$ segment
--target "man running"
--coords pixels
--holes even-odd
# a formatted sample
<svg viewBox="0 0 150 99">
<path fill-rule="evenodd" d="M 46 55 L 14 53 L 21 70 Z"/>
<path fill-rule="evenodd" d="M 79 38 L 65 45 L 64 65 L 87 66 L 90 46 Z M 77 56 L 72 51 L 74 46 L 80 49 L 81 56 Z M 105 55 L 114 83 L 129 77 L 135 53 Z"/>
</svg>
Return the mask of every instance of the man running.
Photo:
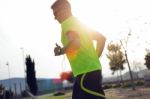
<svg viewBox="0 0 150 99">
<path fill-rule="evenodd" d="M 54 49 L 55 56 L 66 54 L 67 57 L 70 63 L 73 73 L 75 77 L 75 81 L 73 89 L 72 99 L 106 99 L 105 96 L 104 92 L 102 88 L 102 77 L 101 73 L 102 67 L 99 58 L 101 55 L 103 51 L 106 39 L 103 35 L 86 27 L 72 15 L 70 3 L 66 0 L 56 0 L 51 7 L 52 10 L 55 18 L 61 25 L 62 30 L 61 35 L 61 41 L 64 47 L 60 47 L 57 43 Z M 93 41 L 96 41 L 96 49 L 94 46 Z"/>
</svg>

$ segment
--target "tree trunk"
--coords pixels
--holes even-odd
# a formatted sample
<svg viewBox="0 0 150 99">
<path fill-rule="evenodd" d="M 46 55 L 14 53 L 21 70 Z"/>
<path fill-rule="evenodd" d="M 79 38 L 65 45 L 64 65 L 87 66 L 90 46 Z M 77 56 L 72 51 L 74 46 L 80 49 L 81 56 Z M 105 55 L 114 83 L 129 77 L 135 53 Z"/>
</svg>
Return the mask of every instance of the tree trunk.
<svg viewBox="0 0 150 99">
<path fill-rule="evenodd" d="M 119 85 L 121 83 L 120 80 L 119 74 L 117 70 L 117 78 Z"/>
<path fill-rule="evenodd" d="M 120 72 L 121 84 L 125 84 L 124 83 L 122 75 L 122 70 L 120 70 Z"/>
<path fill-rule="evenodd" d="M 133 77 L 130 66 L 128 59 L 127 53 L 125 49 L 125 54 L 127 63 L 129 70 L 129 72 L 131 80 L 130 79 L 132 86 L 132 90 L 135 90 L 135 86 Z"/>
</svg>

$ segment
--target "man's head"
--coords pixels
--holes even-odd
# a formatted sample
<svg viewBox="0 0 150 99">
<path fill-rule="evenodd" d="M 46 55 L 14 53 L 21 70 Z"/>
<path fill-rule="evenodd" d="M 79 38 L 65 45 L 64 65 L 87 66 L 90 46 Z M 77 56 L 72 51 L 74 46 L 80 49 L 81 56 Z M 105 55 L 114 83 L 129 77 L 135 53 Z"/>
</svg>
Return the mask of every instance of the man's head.
<svg viewBox="0 0 150 99">
<path fill-rule="evenodd" d="M 59 0 L 55 1 L 53 5 L 51 7 L 52 11 L 53 9 L 53 13 L 54 15 L 56 20 L 60 23 L 64 21 L 66 19 L 72 15 L 71 10 L 71 6 L 69 2 L 67 1 L 69 0 Z"/>
</svg>

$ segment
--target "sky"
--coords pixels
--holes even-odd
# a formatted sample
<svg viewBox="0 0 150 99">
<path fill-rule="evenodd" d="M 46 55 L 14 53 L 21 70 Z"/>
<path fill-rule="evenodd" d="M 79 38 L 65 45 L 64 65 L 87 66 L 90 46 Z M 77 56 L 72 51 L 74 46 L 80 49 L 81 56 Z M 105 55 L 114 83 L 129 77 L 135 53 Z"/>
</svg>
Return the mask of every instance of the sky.
<svg viewBox="0 0 150 99">
<path fill-rule="evenodd" d="M 16 77 L 25 77 L 24 68 L 24 59 L 26 55 L 30 55 L 33 60 L 34 58 L 36 71 L 36 76 L 40 78 L 58 78 L 62 71 L 70 71 L 70 67 L 68 61 L 65 56 L 55 57 L 53 51 L 56 42 L 61 46 L 60 37 L 61 29 L 59 24 L 54 18 L 52 11 L 50 7 L 55 0 L 0 0 L 0 61 L 0 79 L 4 79 L 9 78 L 8 71 L 8 65 L 6 65 L 7 61 L 9 63 L 10 75 L 11 78 Z M 107 49 L 107 44 L 112 41 L 117 41 L 125 39 L 131 30 L 131 35 L 128 41 L 128 49 L 129 59 L 131 63 L 134 61 L 144 63 L 145 48 L 150 48 L 149 44 L 144 42 L 149 41 L 148 33 L 150 32 L 150 16 L 149 11 L 150 7 L 149 4 L 149 0 L 69 0 L 72 6 L 73 15 L 77 17 L 81 21 L 92 28 L 101 33 L 107 38 L 106 44 L 102 55 L 100 59 L 102 64 L 103 72 L 103 77 L 108 77 L 112 76 L 109 67 L 109 61 L 106 57 Z M 124 72 L 128 70 L 126 66 L 126 70 Z"/>
</svg>

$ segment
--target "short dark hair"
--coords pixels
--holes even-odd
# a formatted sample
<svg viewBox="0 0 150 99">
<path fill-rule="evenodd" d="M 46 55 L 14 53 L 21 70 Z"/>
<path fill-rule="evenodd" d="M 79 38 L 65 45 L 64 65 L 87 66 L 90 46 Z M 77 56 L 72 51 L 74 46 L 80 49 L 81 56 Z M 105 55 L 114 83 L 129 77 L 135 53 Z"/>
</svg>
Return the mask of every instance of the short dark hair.
<svg viewBox="0 0 150 99">
<path fill-rule="evenodd" d="M 67 1 L 69 0 L 56 0 L 51 7 L 51 9 L 53 9 L 57 7 L 61 7 L 62 9 L 66 9 L 71 10 L 71 6 L 69 2 Z"/>
</svg>

